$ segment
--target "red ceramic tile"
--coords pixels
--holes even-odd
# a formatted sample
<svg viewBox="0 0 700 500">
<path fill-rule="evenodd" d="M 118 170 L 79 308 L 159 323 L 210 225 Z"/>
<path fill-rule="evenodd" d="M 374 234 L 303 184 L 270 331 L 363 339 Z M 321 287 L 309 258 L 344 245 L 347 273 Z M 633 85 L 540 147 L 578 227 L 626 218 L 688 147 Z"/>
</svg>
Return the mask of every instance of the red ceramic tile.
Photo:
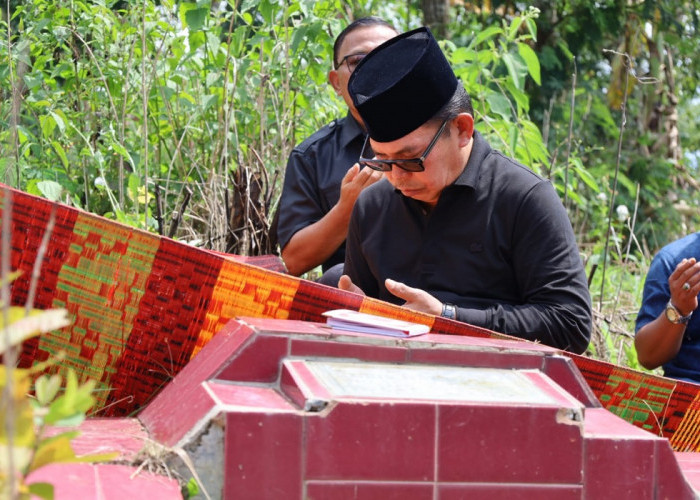
<svg viewBox="0 0 700 500">
<path fill-rule="evenodd" d="M 125 460 L 131 460 L 141 451 L 145 444 L 150 439 L 146 431 L 138 420 L 134 418 L 92 418 L 84 421 L 78 428 L 80 435 L 71 440 L 71 447 L 77 456 L 115 452 L 119 453 L 118 459 Z M 51 427 L 44 430 L 44 435 L 48 437 L 65 432 L 77 430 L 73 427 Z"/>
<path fill-rule="evenodd" d="M 454 346 L 463 346 L 466 348 L 490 348 L 496 350 L 504 350 L 520 352 L 548 353 L 554 350 L 550 347 L 531 343 L 520 340 L 512 340 L 489 337 L 476 337 L 460 335 L 431 333 L 431 334 L 414 337 L 409 340 L 412 345 L 431 344 L 437 347 Z"/>
<path fill-rule="evenodd" d="M 198 391 L 202 382 L 214 377 L 249 339 L 254 336 L 254 332 L 249 328 L 234 321 L 229 321 L 178 374 L 144 409 L 139 415 L 143 422 L 148 422 L 159 418 L 159 414 L 163 412 L 171 412 L 180 405 L 180 398 Z"/>
<path fill-rule="evenodd" d="M 648 432 L 633 425 L 604 408 L 587 408 L 585 411 L 585 432 L 587 436 L 599 437 L 620 438 L 643 440 L 649 441 L 664 440 Z"/>
<path fill-rule="evenodd" d="M 700 489 L 698 484 L 695 480 L 694 474 L 690 475 L 691 482 L 684 476 L 674 453 L 670 445 L 667 440 L 657 440 L 655 456 L 656 458 L 656 470 L 654 476 L 656 483 L 656 498 L 663 499 L 683 500 L 688 499 L 696 499 L 699 497 Z"/>
<path fill-rule="evenodd" d="M 471 405 L 467 406 L 440 406 L 438 410 L 439 433 L 438 464 L 438 481 L 505 483 L 580 484 L 582 480 L 582 439 L 580 426 L 567 423 L 557 423 L 557 408 L 530 406 Z"/>
<path fill-rule="evenodd" d="M 655 442 L 651 440 L 587 437 L 584 447 L 584 490 L 586 498 L 632 498 L 639 500 L 655 498 L 654 491 L 654 458 Z"/>
<path fill-rule="evenodd" d="M 559 386 L 553 383 L 548 377 L 544 377 L 541 371 L 537 370 L 521 370 L 522 376 L 528 379 L 542 394 L 546 394 L 548 398 L 566 408 L 574 408 L 583 414 L 583 408 L 580 402 Z"/>
<path fill-rule="evenodd" d="M 309 481 L 306 486 L 305 500 L 347 499 L 360 500 L 434 500 L 434 487 L 432 483 L 377 482 L 341 481 Z"/>
<path fill-rule="evenodd" d="M 687 478 L 690 473 L 694 475 L 700 473 L 700 453 L 694 452 L 674 452 L 674 455 L 677 461 L 679 466 Z M 693 485 L 698 483 L 692 482 Z M 696 489 L 700 490 L 697 486 Z"/>
<path fill-rule="evenodd" d="M 52 484 L 54 488 L 54 499 L 59 500 L 88 499 L 110 500 L 137 499 L 144 499 L 173 500 L 182 498 L 178 482 L 174 479 L 156 475 L 143 471 L 137 472 L 137 468 L 122 465 L 78 463 L 74 464 L 51 464 L 32 472 L 27 479 L 28 484 L 39 482 L 47 482 Z"/>
<path fill-rule="evenodd" d="M 700 497 L 700 453 L 693 452 L 693 453 L 688 452 L 684 453 L 677 452 L 673 454 L 676 458 L 681 471 L 685 479 Z"/>
<path fill-rule="evenodd" d="M 263 318 L 245 317 L 238 318 L 241 322 L 250 326 L 262 334 L 276 334 L 283 333 L 306 334 L 330 336 L 330 330 L 322 325 L 326 323 L 320 323 L 296 320 L 287 320 Z"/>
<path fill-rule="evenodd" d="M 496 350 L 486 350 L 482 347 L 478 349 L 469 350 L 463 349 L 453 349 L 443 346 L 434 346 L 428 349 L 412 348 L 409 355 L 409 361 L 417 363 L 438 364 L 457 366 L 500 368 L 539 369 L 543 362 L 541 354 L 503 352 Z"/>
<path fill-rule="evenodd" d="M 288 351 L 289 339 L 285 336 L 267 336 L 257 335 L 251 343 L 241 348 L 229 364 L 220 371 L 217 377 L 222 380 L 256 382 L 275 382 L 278 377 L 281 358 L 287 355 Z"/>
<path fill-rule="evenodd" d="M 269 387 L 246 386 L 227 383 L 223 383 L 215 382 L 206 382 L 205 385 L 212 394 L 215 401 L 219 404 L 229 408 L 222 408 L 228 411 L 235 409 L 245 410 L 248 409 L 262 412 L 283 411 L 294 412 L 296 410 L 287 399 L 274 389 Z"/>
<path fill-rule="evenodd" d="M 202 384 L 195 389 L 191 389 L 186 392 L 178 392 L 177 377 L 168 387 L 166 391 L 161 392 L 153 404 L 149 405 L 138 417 L 144 426 L 150 433 L 153 438 L 168 446 L 173 446 L 192 429 L 200 424 L 205 415 L 214 407 L 215 403 Z"/>
<path fill-rule="evenodd" d="M 243 500 L 251 500 L 278 499 L 293 500 L 302 498 L 302 417 L 298 415 L 280 414 L 228 413 L 226 419 L 224 490 L 224 498 Z"/>
<path fill-rule="evenodd" d="M 280 378 L 280 391 L 293 401 L 298 408 L 305 409 L 308 401 L 329 401 L 333 398 L 327 390 L 308 369 L 306 365 L 303 361 L 292 361 L 288 360 L 283 363 L 282 374 Z"/>
<path fill-rule="evenodd" d="M 432 481 L 434 477 L 435 435 L 435 406 L 431 404 L 393 403 L 371 403 L 343 401 L 325 412 L 308 417 L 305 422 L 306 478 L 310 480 L 317 479 L 339 479 L 401 481 Z"/>
<path fill-rule="evenodd" d="M 602 406 L 571 358 L 564 355 L 544 356 L 544 361 L 543 372 L 584 405 L 588 407 L 600 408 Z"/>
<path fill-rule="evenodd" d="M 392 340 L 388 340 L 385 345 L 377 345 L 363 341 L 359 339 L 354 342 L 342 340 L 319 341 L 306 339 L 293 338 L 291 342 L 291 355 L 299 357 L 321 357 L 340 358 L 359 359 L 364 361 L 385 362 L 406 362 L 408 350 L 402 346 L 396 346 Z"/>
<path fill-rule="evenodd" d="M 582 496 L 582 489 L 581 485 L 557 484 L 550 485 L 506 484 L 439 484 L 438 489 L 438 494 L 436 498 L 440 500 L 511 500 L 515 499 L 534 500 L 580 500 Z"/>
</svg>

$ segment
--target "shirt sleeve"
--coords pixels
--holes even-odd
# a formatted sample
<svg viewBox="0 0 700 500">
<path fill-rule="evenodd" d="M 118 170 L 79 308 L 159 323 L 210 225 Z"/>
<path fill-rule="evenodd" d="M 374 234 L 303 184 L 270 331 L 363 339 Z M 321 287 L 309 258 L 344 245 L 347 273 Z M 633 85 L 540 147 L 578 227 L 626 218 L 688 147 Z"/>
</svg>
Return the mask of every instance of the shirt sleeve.
<svg viewBox="0 0 700 500">
<path fill-rule="evenodd" d="M 361 217 L 363 195 L 360 196 L 353 209 L 349 226 L 346 242 L 346 250 L 344 268 L 344 274 L 348 275 L 354 284 L 360 288 L 367 296 L 374 297 L 379 297 L 379 287 L 376 279 L 372 272 L 364 255 L 361 243 L 362 237 L 359 221 Z"/>
<path fill-rule="evenodd" d="M 522 304 L 496 303 L 484 309 L 457 308 L 457 318 L 462 321 L 578 353 L 585 351 L 590 340 L 592 321 L 591 302 L 585 273 L 568 215 L 550 182 L 542 181 L 534 186 L 523 199 L 518 208 L 513 237 L 512 260 L 513 269 L 522 300 Z"/>
<path fill-rule="evenodd" d="M 670 296 L 670 291 L 668 283 L 668 279 L 675 266 L 667 254 L 662 250 L 653 258 L 646 276 L 643 292 L 642 303 L 636 319 L 635 329 L 635 333 L 644 326 L 658 317 L 665 308 Z"/>
<path fill-rule="evenodd" d="M 277 236 L 280 248 L 284 248 L 296 232 L 311 224 L 315 223 L 324 216 L 322 201 L 317 188 L 318 183 L 315 170 L 313 166 L 311 153 L 302 153 L 299 149 L 294 149 L 289 157 L 286 169 L 284 183 L 279 205 L 279 219 L 277 231 Z"/>
</svg>

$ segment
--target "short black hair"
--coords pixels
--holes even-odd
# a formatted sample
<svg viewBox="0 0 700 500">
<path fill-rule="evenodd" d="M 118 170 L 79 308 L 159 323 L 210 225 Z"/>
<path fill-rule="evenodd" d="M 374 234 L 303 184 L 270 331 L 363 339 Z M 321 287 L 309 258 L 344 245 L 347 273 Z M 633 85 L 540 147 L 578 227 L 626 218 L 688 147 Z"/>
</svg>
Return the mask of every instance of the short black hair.
<svg viewBox="0 0 700 500">
<path fill-rule="evenodd" d="M 373 26 L 384 26 L 398 33 L 395 27 L 383 19 L 375 16 L 370 16 L 357 19 L 344 28 L 337 37 L 334 43 L 333 50 L 333 65 L 335 69 L 338 69 L 338 52 L 345 38 L 352 32 L 357 29 Z"/>
<path fill-rule="evenodd" d="M 443 107 L 428 121 L 440 122 L 453 119 L 458 115 L 465 112 L 473 116 L 474 116 L 474 111 L 470 96 L 466 91 L 462 83 L 458 82 L 457 86 L 453 95 Z"/>
</svg>

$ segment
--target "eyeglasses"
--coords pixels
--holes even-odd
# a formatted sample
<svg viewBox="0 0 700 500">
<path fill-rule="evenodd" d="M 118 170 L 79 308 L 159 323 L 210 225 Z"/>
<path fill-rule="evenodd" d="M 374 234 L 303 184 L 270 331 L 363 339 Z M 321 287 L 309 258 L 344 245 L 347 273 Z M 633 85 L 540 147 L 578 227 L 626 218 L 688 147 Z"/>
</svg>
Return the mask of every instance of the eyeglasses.
<svg viewBox="0 0 700 500">
<path fill-rule="evenodd" d="M 367 54 L 365 53 L 352 53 L 354 54 L 349 54 L 342 58 L 340 62 L 336 66 L 336 70 L 340 68 L 344 62 L 345 63 L 350 73 L 352 73 L 360 62 Z"/>
<path fill-rule="evenodd" d="M 369 136 L 367 136 L 358 162 L 362 167 L 366 166 L 375 170 L 387 172 L 392 170 L 392 166 L 394 165 L 408 172 L 423 172 L 425 168 L 423 163 L 435 145 L 444 130 L 449 119 L 446 119 L 441 125 L 437 132 L 424 152 L 419 158 L 405 159 L 376 159 L 373 151 L 369 143 Z"/>
</svg>

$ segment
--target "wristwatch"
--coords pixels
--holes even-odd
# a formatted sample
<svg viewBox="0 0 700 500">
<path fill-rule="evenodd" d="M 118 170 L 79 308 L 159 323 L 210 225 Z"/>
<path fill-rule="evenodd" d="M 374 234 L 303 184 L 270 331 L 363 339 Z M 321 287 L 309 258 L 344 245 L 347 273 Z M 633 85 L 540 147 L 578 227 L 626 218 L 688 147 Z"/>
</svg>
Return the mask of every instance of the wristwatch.
<svg viewBox="0 0 700 500">
<path fill-rule="evenodd" d="M 670 299 L 665 310 L 665 314 L 668 321 L 674 324 L 687 324 L 692 316 L 692 312 L 684 317 L 677 308 L 673 305 Z"/>
<path fill-rule="evenodd" d="M 442 311 L 441 316 L 450 319 L 456 319 L 456 306 L 449 304 L 445 303 L 442 307 Z"/>
</svg>

